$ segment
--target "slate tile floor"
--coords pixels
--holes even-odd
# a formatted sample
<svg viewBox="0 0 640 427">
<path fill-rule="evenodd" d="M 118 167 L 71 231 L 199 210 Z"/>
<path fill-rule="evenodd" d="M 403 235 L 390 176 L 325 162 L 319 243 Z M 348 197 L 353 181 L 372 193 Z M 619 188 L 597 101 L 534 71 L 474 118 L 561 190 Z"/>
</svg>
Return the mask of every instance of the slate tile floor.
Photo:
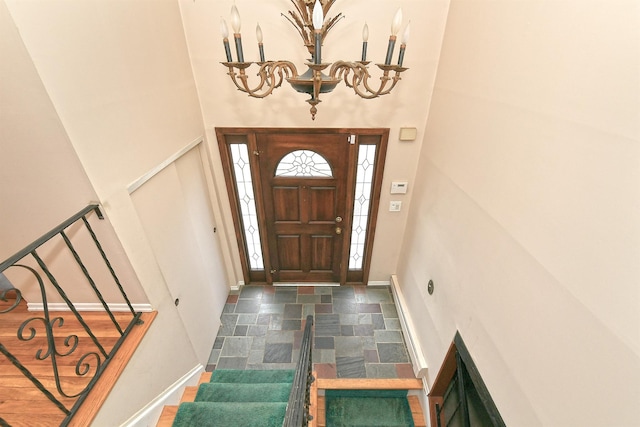
<svg viewBox="0 0 640 427">
<path fill-rule="evenodd" d="M 390 288 L 386 286 L 377 287 L 353 286 L 329 287 L 318 286 L 280 287 L 248 285 L 237 291 L 232 291 L 228 298 L 221 318 L 222 322 L 209 359 L 208 371 L 218 368 L 229 369 L 294 369 L 299 355 L 301 338 L 307 315 L 314 315 L 315 320 L 313 352 L 312 356 L 315 370 L 321 378 L 401 378 L 414 377 Z"/>
</svg>

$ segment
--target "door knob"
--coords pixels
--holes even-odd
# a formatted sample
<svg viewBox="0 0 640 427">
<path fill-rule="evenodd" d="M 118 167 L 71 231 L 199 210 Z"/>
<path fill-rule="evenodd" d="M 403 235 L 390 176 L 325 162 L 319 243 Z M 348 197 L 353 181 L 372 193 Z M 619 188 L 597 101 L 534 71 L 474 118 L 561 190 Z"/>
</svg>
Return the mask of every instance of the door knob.
<svg viewBox="0 0 640 427">
<path fill-rule="evenodd" d="M 340 235 L 342 232 L 342 228 L 340 227 L 336 227 L 335 230 L 336 234 Z"/>
<path fill-rule="evenodd" d="M 271 274 L 275 274 L 277 270 L 275 269 L 271 269 L 270 272 Z"/>
</svg>

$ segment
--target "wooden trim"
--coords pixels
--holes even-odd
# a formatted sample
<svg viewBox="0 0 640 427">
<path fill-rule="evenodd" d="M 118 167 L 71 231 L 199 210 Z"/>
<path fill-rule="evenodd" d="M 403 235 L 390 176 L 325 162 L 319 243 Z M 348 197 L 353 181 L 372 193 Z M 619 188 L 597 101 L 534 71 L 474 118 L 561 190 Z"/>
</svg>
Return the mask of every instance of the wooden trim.
<svg viewBox="0 0 640 427">
<path fill-rule="evenodd" d="M 102 406 L 129 361 L 156 317 L 157 311 L 147 313 L 142 313 L 140 318 L 144 323 L 133 328 L 128 336 L 118 350 L 85 400 L 69 423 L 69 427 L 82 427 L 90 425 Z"/>
<path fill-rule="evenodd" d="M 423 390 L 423 384 L 421 380 L 412 378 L 394 379 L 374 379 L 368 378 L 364 379 L 358 378 L 359 379 L 342 378 L 338 379 L 320 378 L 316 380 L 318 389 L 326 390 L 327 389 L 339 389 L 343 390 L 350 389 L 360 390 L 367 389 L 391 389 L 395 390 L 399 389 L 416 390 Z"/>
</svg>

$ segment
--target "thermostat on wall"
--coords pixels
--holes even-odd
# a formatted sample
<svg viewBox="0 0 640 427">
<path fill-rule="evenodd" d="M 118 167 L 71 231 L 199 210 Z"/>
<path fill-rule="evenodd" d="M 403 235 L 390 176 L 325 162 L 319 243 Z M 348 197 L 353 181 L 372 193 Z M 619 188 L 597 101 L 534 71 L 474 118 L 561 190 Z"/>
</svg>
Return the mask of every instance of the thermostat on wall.
<svg viewBox="0 0 640 427">
<path fill-rule="evenodd" d="M 406 194 L 407 192 L 408 183 L 406 182 L 401 182 L 395 181 L 391 183 L 391 189 L 390 193 L 393 194 Z"/>
<path fill-rule="evenodd" d="M 417 135 L 417 128 L 413 127 L 404 127 L 400 128 L 399 136 L 399 140 L 402 141 L 413 141 L 416 139 Z"/>
</svg>

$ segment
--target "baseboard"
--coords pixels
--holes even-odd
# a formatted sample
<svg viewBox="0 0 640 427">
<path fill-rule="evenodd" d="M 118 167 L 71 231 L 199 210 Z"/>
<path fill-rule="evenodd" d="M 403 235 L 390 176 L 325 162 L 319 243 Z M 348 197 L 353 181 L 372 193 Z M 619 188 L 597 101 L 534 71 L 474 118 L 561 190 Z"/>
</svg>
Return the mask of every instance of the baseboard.
<svg viewBox="0 0 640 427">
<path fill-rule="evenodd" d="M 74 303 L 74 306 L 78 311 L 87 312 L 105 311 L 103 305 L 99 303 Z M 128 305 L 124 303 L 109 303 L 108 306 L 112 312 L 127 312 L 131 310 Z M 66 303 L 48 303 L 47 306 L 49 311 L 72 311 Z M 135 312 L 152 312 L 153 310 L 151 304 L 131 304 Z M 40 302 L 27 302 L 28 311 L 44 311 L 44 304 Z"/>
<path fill-rule="evenodd" d="M 425 378 L 426 376 L 428 367 L 419 342 L 415 337 L 415 327 L 413 323 L 409 311 L 408 313 L 407 305 L 396 275 L 391 275 L 391 287 L 399 318 L 409 354 L 412 364 L 415 376 L 419 378 Z"/>
<path fill-rule="evenodd" d="M 369 281 L 367 284 L 367 286 L 373 287 L 374 286 L 388 286 L 390 285 L 390 281 Z"/>
<path fill-rule="evenodd" d="M 185 387 L 197 385 L 201 375 L 204 371 L 203 365 L 198 365 L 190 371 L 172 385 L 129 419 L 123 423 L 120 427 L 130 427 L 155 426 L 159 419 L 165 405 L 175 405 L 179 404 L 181 398 Z"/>
</svg>

